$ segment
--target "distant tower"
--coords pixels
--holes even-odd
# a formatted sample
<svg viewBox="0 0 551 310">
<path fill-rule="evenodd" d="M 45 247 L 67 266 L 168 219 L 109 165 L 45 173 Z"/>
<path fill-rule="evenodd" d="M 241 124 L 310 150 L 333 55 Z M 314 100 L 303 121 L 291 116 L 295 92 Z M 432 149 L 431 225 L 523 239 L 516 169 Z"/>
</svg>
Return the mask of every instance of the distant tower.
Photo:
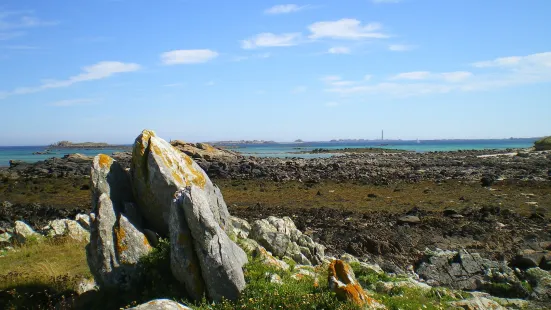
<svg viewBox="0 0 551 310">
<path fill-rule="evenodd" d="M 384 130 L 382 130 L 381 133 L 381 140 L 384 140 Z"/>
</svg>

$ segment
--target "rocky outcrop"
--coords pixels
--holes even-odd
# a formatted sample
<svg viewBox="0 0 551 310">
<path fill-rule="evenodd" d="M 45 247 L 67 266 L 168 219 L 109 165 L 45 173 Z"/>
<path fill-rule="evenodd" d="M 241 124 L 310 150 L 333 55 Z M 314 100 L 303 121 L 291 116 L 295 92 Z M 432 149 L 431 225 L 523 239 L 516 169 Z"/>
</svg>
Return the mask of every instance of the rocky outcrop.
<svg viewBox="0 0 551 310">
<path fill-rule="evenodd" d="M 207 295 L 214 300 L 219 301 L 223 298 L 233 300 L 238 298 L 239 294 L 245 287 L 245 282 L 242 267 L 248 261 L 245 252 L 231 240 L 219 224 L 210 204 L 208 193 L 196 185 L 192 184 L 184 189 L 177 192 L 175 201 L 172 205 L 173 210 L 172 214 L 176 214 L 183 209 L 193 242 L 193 246 L 186 249 L 195 249 L 195 254 L 198 259 L 203 280 L 206 286 Z M 182 233 L 181 225 L 177 225 L 176 230 Z M 175 236 L 174 229 L 171 226 L 171 236 Z"/>
<path fill-rule="evenodd" d="M 130 310 L 190 310 L 192 309 L 184 305 L 168 299 L 156 299 L 140 305 L 127 309 Z"/>
<path fill-rule="evenodd" d="M 360 284 L 356 281 L 354 273 L 352 269 L 348 264 L 341 260 L 334 260 L 329 264 L 328 279 L 328 283 L 329 287 L 337 296 L 340 300 L 346 300 L 361 306 L 367 306 L 371 309 L 384 309 L 385 307 L 377 301 L 369 296 L 363 289 Z"/>
<path fill-rule="evenodd" d="M 246 253 L 231 240 L 227 233 L 234 234 L 227 207 L 220 191 L 210 180 L 203 170 L 187 155 L 178 151 L 152 131 L 144 130 L 135 142 L 130 173 L 107 155 L 98 155 L 94 160 L 91 171 L 93 212 L 90 216 L 91 238 L 87 251 L 90 268 L 100 286 L 111 286 L 128 287 L 139 275 L 139 260 L 151 250 L 150 242 L 157 239 L 157 234 L 170 237 L 170 265 L 173 276 L 181 283 L 187 295 L 196 300 L 206 297 L 216 301 L 224 299 L 236 300 L 246 285 L 242 268 L 247 261 Z"/>
<path fill-rule="evenodd" d="M 216 221 L 225 232 L 231 232 L 231 224 L 228 211 L 220 191 L 210 180 L 204 171 L 187 155 L 177 150 L 164 140 L 156 136 L 153 131 L 145 130 L 136 140 L 134 145 L 131 168 L 132 183 L 135 195 L 141 214 L 146 218 L 153 229 L 163 235 L 168 235 L 168 216 L 171 203 L 175 192 L 180 189 L 193 184 L 205 192 L 212 212 Z"/>
<path fill-rule="evenodd" d="M 497 281 L 502 283 L 511 284 L 520 282 L 512 269 L 507 266 L 506 262 L 497 262 L 482 258 L 478 253 L 470 253 L 464 250 L 459 252 L 438 250 L 436 251 L 428 251 L 425 258 L 419 265 L 416 270 L 417 274 L 431 286 L 447 286 L 455 289 L 470 290 L 483 289 L 485 284 Z"/>
<path fill-rule="evenodd" d="M 128 289 L 134 279 L 139 276 L 138 265 L 140 258 L 149 253 L 152 249 L 145 235 L 124 215 L 124 204 L 132 201 L 132 193 L 127 173 L 119 164 L 107 155 L 100 154 L 94 158 L 91 170 L 92 196 L 92 213 L 90 226 L 90 242 L 86 247 L 88 265 L 96 281 L 100 287 L 110 287 Z"/>
<path fill-rule="evenodd" d="M 258 220 L 253 223 L 249 237 L 255 240 L 269 251 L 279 258 L 289 257 L 299 264 L 310 265 L 315 265 L 320 264 L 323 260 L 325 247 L 315 242 L 308 236 L 301 233 L 296 227 L 292 220 L 288 217 L 279 218 L 271 216 L 266 219 Z"/>
<path fill-rule="evenodd" d="M 238 156 L 234 152 L 214 147 L 206 143 L 189 143 L 182 141 L 178 140 L 170 141 L 170 144 L 180 151 L 191 157 L 195 159 L 216 160 L 236 160 Z"/>
</svg>

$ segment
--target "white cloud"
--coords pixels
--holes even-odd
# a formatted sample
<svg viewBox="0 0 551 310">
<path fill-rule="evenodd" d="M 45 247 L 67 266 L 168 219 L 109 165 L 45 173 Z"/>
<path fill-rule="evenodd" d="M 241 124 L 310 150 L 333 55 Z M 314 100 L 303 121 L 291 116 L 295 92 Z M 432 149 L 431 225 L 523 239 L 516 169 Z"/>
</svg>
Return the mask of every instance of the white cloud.
<svg viewBox="0 0 551 310">
<path fill-rule="evenodd" d="M 25 45 L 7 45 L 9 46 L 4 46 L 0 47 L 1 49 L 18 50 L 34 50 L 39 49 L 39 48 L 35 46 Z"/>
<path fill-rule="evenodd" d="M 260 47 L 280 47 L 297 45 L 301 35 L 300 33 L 287 33 L 281 34 L 265 33 L 261 33 L 253 37 L 242 41 L 241 42 L 241 47 L 244 49 L 252 49 Z"/>
<path fill-rule="evenodd" d="M 19 31 L 15 32 L 0 32 L 0 41 L 7 40 L 8 40 L 25 35 L 25 32 Z"/>
<path fill-rule="evenodd" d="M 308 27 L 311 32 L 310 38 L 313 39 L 329 38 L 336 39 L 344 39 L 355 40 L 371 38 L 386 38 L 389 36 L 379 31 L 382 29 L 382 25 L 378 23 L 370 23 L 362 26 L 360 21 L 355 19 L 345 18 L 335 21 L 325 21 L 313 23 Z"/>
<path fill-rule="evenodd" d="M 267 14 L 273 15 L 280 14 L 285 14 L 290 13 L 297 12 L 304 9 L 308 7 L 309 6 L 299 6 L 295 4 L 287 4 L 283 5 L 276 5 L 272 7 L 265 10 L 264 13 Z"/>
<path fill-rule="evenodd" d="M 391 3 L 398 3 L 402 1 L 403 0 L 371 0 L 372 2 L 376 4 Z"/>
<path fill-rule="evenodd" d="M 161 54 L 161 60 L 165 65 L 186 64 L 191 64 L 204 63 L 218 57 L 218 53 L 209 49 L 197 49 L 193 50 L 175 50 L 167 52 Z"/>
<path fill-rule="evenodd" d="M 347 47 L 333 47 L 328 50 L 328 53 L 333 54 L 350 54 L 350 49 Z"/>
<path fill-rule="evenodd" d="M 116 74 L 137 71 L 142 67 L 138 64 L 134 63 L 125 63 L 114 61 L 102 61 L 90 66 L 83 67 L 81 73 L 64 80 L 44 80 L 41 85 L 33 87 L 25 87 L 17 88 L 12 91 L 7 93 L 6 97 L 12 95 L 17 95 L 34 93 L 49 89 L 67 87 L 76 83 L 107 78 Z"/>
<path fill-rule="evenodd" d="M 470 72 L 464 71 L 449 72 L 441 73 L 433 73 L 426 71 L 417 71 L 411 72 L 400 73 L 390 78 L 390 80 L 444 80 L 450 82 L 458 82 L 466 79 L 474 75 Z"/>
<path fill-rule="evenodd" d="M 179 82 L 175 83 L 171 83 L 163 85 L 163 87 L 181 87 L 185 85 L 186 84 L 182 82 Z"/>
<path fill-rule="evenodd" d="M 61 107 L 67 107 L 80 105 L 87 104 L 94 102 L 94 100 L 92 99 L 72 99 L 68 100 L 63 100 L 51 103 L 50 105 L 52 106 Z"/>
<path fill-rule="evenodd" d="M 340 103 L 338 102 L 331 101 L 333 102 L 326 102 L 325 105 L 327 107 L 336 107 L 340 105 Z"/>
<path fill-rule="evenodd" d="M 402 51 L 408 51 L 413 49 L 414 47 L 410 45 L 396 44 L 392 44 L 388 46 L 388 49 L 391 51 L 401 52 Z"/>
<path fill-rule="evenodd" d="M 211 80 L 211 81 L 206 82 L 205 85 L 208 86 L 214 86 L 215 84 L 215 82 Z"/>
<path fill-rule="evenodd" d="M 454 92 L 483 91 L 529 84 L 551 82 L 551 51 L 523 56 L 517 56 L 497 58 L 493 60 L 473 63 L 474 68 L 485 69 L 481 72 L 457 71 L 436 73 L 428 71 L 419 71 L 400 73 L 389 78 L 390 82 L 372 82 L 367 79 L 346 83 L 338 76 L 321 79 L 327 86 L 326 91 L 343 95 L 360 94 L 377 94 L 400 97 Z"/>
<path fill-rule="evenodd" d="M 506 68 L 535 67 L 539 67 L 543 68 L 547 67 L 551 67 L 551 52 L 546 52 L 542 53 L 538 53 L 525 56 L 514 56 L 497 58 L 493 60 L 489 61 L 476 62 L 472 65 L 479 68 L 496 67 Z"/>
</svg>

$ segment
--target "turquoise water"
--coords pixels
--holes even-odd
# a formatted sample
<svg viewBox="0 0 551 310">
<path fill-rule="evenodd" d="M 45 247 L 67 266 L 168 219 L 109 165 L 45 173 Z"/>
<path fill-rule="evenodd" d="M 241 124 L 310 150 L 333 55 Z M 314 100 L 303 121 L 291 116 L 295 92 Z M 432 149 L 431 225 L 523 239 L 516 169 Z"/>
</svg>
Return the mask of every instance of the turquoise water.
<svg viewBox="0 0 551 310">
<path fill-rule="evenodd" d="M 479 140 L 435 140 L 413 141 L 383 141 L 388 145 L 381 146 L 381 141 L 345 142 L 322 142 L 288 143 L 257 144 L 251 145 L 240 144 L 231 146 L 232 149 L 248 156 L 271 157 L 291 157 L 312 158 L 329 157 L 333 155 L 329 154 L 293 154 L 293 152 L 308 151 L 318 148 L 331 149 L 350 148 L 373 147 L 399 149 L 418 152 L 441 151 L 470 150 L 495 149 L 522 148 L 527 148 L 532 146 L 536 138 L 528 139 Z M 74 153 L 80 153 L 89 156 L 94 156 L 100 153 L 111 154 L 114 152 L 125 151 L 131 149 L 64 149 L 50 150 L 54 154 L 38 155 L 33 155 L 32 152 L 44 151 L 48 148 L 44 146 L 23 146 L 21 147 L 0 147 L 0 166 L 9 166 L 9 160 L 21 160 L 27 162 L 34 162 L 53 157 L 62 157 L 67 154 Z"/>
<path fill-rule="evenodd" d="M 56 157 L 60 158 L 68 154 L 79 153 L 88 156 L 94 156 L 101 153 L 110 155 L 115 152 L 130 151 L 131 147 L 124 149 L 49 149 L 51 154 L 32 155 L 35 152 L 43 152 L 49 147 L 45 146 L 28 146 L 6 147 L 0 146 L 0 166 L 9 166 L 9 160 L 19 160 L 30 163 L 44 160 L 49 158 Z"/>
</svg>

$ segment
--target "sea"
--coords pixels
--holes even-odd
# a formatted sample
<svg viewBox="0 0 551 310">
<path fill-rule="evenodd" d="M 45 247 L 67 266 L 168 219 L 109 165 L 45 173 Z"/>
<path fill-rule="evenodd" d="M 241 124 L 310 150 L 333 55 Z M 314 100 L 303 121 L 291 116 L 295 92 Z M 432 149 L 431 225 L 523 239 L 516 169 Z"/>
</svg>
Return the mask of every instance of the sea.
<svg viewBox="0 0 551 310">
<path fill-rule="evenodd" d="M 511 139 L 457 140 L 388 140 L 321 142 L 281 143 L 253 144 L 238 144 L 226 145 L 227 148 L 247 156 L 270 157 L 286 157 L 317 158 L 334 156 L 334 154 L 300 154 L 300 152 L 321 148 L 326 149 L 359 148 L 367 147 L 397 149 L 417 152 L 473 150 L 496 149 L 500 150 L 532 147 L 537 138 L 516 138 Z M 19 160 L 30 163 L 44 160 L 53 157 L 62 157 L 68 154 L 77 153 L 89 156 L 94 156 L 101 153 L 106 154 L 131 150 L 130 146 L 124 149 L 50 149 L 46 146 L 0 146 L 0 167 L 9 165 L 9 160 Z M 32 154 L 38 152 L 42 152 L 49 150 L 50 154 Z"/>
</svg>

